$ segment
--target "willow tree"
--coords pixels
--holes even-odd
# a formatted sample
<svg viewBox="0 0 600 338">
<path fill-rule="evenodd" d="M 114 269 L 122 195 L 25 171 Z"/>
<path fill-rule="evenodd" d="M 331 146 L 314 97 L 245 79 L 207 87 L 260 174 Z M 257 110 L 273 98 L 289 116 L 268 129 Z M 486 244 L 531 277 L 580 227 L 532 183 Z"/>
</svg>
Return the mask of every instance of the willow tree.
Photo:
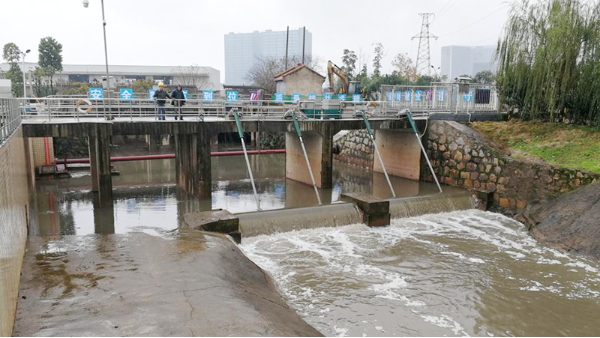
<svg viewBox="0 0 600 338">
<path fill-rule="evenodd" d="M 545 0 L 532 3 L 526 0 L 512 5 L 509 18 L 503 36 L 498 43 L 496 57 L 499 63 L 498 67 L 497 82 L 501 98 L 504 103 L 518 107 L 525 118 L 541 120 L 555 121 L 565 116 L 582 123 L 600 124 L 600 39 L 598 23 L 600 11 L 599 4 L 575 0 Z"/>
</svg>

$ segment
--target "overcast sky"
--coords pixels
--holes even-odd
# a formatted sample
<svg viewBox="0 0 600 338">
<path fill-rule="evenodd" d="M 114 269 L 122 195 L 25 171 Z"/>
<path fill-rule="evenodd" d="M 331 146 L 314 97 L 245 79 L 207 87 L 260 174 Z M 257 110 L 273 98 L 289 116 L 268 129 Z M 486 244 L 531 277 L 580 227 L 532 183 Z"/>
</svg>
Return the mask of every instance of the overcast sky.
<svg viewBox="0 0 600 338">
<path fill-rule="evenodd" d="M 438 36 L 438 41 L 431 40 L 431 62 L 437 69 L 441 61 L 441 47 L 448 45 L 495 45 L 506 20 L 510 1 L 504 0 L 337 0 L 255 1 L 243 0 L 210 1 L 158 0 L 105 0 L 109 64 L 183 66 L 193 64 L 213 67 L 221 71 L 221 79 L 224 80 L 224 34 L 231 32 L 251 32 L 257 30 L 285 30 L 289 24 L 290 29 L 305 26 L 313 35 L 313 54 L 325 61 L 331 59 L 334 63 L 341 64 L 342 49 L 352 49 L 358 54 L 361 47 L 371 69 L 374 43 L 381 42 L 385 50 L 385 57 L 382 63 L 384 72 L 392 71 L 391 61 L 397 53 L 407 53 L 416 62 L 418 39 L 410 40 L 421 30 L 421 17 L 418 13 L 429 12 L 437 14 L 429 32 Z M 100 0 L 90 0 L 89 8 L 84 8 L 81 0 L 20 0 L 16 1 L 2 1 L 0 8 L 3 15 L 0 21 L 0 46 L 12 41 L 23 49 L 33 49 L 26 61 L 37 61 L 37 47 L 41 38 L 51 36 L 63 44 L 63 63 L 82 64 L 104 64 L 104 56 Z"/>
</svg>

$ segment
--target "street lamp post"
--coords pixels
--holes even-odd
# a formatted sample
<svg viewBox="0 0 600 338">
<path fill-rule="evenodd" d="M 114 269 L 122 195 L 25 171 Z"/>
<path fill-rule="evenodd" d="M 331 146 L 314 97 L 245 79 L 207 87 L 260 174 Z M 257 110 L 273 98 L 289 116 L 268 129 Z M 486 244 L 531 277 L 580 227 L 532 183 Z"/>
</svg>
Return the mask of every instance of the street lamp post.
<svg viewBox="0 0 600 338">
<path fill-rule="evenodd" d="M 22 58 L 22 65 L 23 81 L 23 90 L 24 90 L 23 94 L 23 98 L 26 98 L 26 75 L 25 68 L 24 64 L 26 55 L 32 50 L 28 49 L 23 53 L 22 52 L 23 57 Z"/>
<path fill-rule="evenodd" d="M 112 115 L 110 99 L 110 79 L 109 74 L 108 57 L 107 50 L 106 27 L 106 23 L 104 9 L 104 0 L 101 0 L 102 18 L 103 27 L 104 41 L 105 58 L 106 72 L 106 82 L 107 86 L 106 97 L 108 100 L 109 114 L 108 119 L 112 121 Z M 89 0 L 84 0 L 82 2 L 85 9 L 89 6 Z"/>
</svg>

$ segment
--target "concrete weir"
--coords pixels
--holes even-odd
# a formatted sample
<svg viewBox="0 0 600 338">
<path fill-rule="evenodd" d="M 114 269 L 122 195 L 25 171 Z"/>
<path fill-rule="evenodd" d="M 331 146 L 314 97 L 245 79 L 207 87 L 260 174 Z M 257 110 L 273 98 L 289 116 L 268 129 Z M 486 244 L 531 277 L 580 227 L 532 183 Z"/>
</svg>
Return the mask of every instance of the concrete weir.
<svg viewBox="0 0 600 338">
<path fill-rule="evenodd" d="M 21 289 L 14 332 L 16 336 L 322 336 L 319 332 L 302 320 L 282 299 L 268 274 L 244 256 L 235 244 L 223 236 L 183 230 L 162 238 L 141 233 L 80 236 L 64 236 L 50 247 L 43 237 L 31 237 L 28 243 L 21 280 Z"/>
</svg>

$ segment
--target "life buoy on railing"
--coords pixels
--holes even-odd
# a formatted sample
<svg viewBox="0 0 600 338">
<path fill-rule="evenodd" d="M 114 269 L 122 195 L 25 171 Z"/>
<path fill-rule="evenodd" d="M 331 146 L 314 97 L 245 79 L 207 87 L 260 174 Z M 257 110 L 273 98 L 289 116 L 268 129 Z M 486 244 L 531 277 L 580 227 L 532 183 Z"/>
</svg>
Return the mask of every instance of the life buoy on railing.
<svg viewBox="0 0 600 338">
<path fill-rule="evenodd" d="M 92 110 L 92 105 L 91 101 L 87 99 L 82 99 L 84 100 L 78 100 L 77 103 L 77 110 L 82 113 L 90 113 Z M 87 107 L 87 109 L 82 109 L 82 107 L 81 107 L 84 103 Z"/>
</svg>

